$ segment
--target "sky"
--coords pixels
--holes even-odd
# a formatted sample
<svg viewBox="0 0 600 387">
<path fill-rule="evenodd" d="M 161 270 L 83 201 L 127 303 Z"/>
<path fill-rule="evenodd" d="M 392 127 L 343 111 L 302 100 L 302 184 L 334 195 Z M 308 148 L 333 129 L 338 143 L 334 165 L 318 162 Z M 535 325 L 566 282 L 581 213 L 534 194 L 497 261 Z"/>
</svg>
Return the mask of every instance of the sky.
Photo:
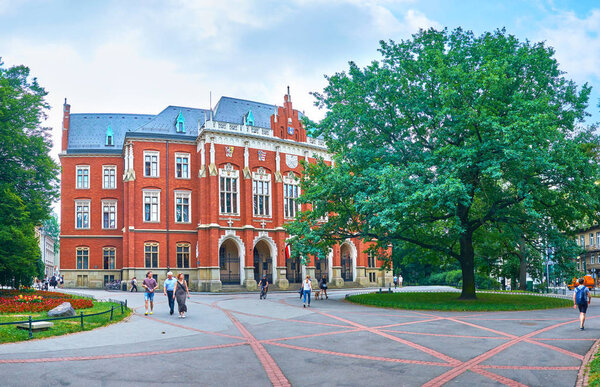
<svg viewBox="0 0 600 387">
<path fill-rule="evenodd" d="M 0 55 L 5 66 L 25 64 L 49 93 L 47 100 L 51 106 L 45 126 L 52 127 L 54 146 L 51 155 L 57 159 L 60 148 L 62 105 L 66 97 L 73 113 L 137 113 L 156 114 L 169 105 L 208 108 L 212 97 L 213 106 L 222 95 L 282 105 L 286 87 L 290 86 L 293 106 L 318 121 L 325 113 L 316 108 L 310 92 L 321 91 L 326 83 L 324 76 L 348 69 L 348 60 L 363 66 L 380 58 L 378 53 L 379 41 L 408 39 L 421 28 L 464 28 L 478 34 L 504 27 L 519 38 L 545 42 L 556 50 L 556 57 L 567 76 L 581 85 L 587 81 L 593 88 L 589 109 L 589 123 L 600 121 L 600 6 L 599 0 L 560 1 L 544 0 L 425 0 L 288 0 L 240 0 L 86 1 L 0 0 Z"/>
</svg>

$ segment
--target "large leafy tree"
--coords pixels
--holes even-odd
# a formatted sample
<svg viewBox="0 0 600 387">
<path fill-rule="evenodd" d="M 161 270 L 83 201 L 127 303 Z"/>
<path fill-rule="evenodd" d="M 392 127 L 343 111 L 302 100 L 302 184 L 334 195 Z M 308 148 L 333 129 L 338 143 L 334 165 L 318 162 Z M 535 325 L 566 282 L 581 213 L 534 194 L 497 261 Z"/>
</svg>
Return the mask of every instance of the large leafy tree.
<svg viewBox="0 0 600 387">
<path fill-rule="evenodd" d="M 24 66 L 5 67 L 0 60 L 0 159 L 2 163 L 0 170 L 1 205 L 5 207 L 0 212 L 0 226 L 2 233 L 2 240 L 9 244 L 4 252 L 0 266 L 0 276 L 6 280 L 12 278 L 19 282 L 36 274 L 35 266 L 29 264 L 32 254 L 30 239 L 34 232 L 34 227 L 41 225 L 43 221 L 49 217 L 52 203 L 58 196 L 58 164 L 48 155 L 52 145 L 49 128 L 42 127 L 41 124 L 49 107 L 45 100 L 47 93 L 37 82 L 35 78 L 31 79 L 29 69 Z M 9 210 L 14 207 L 14 214 Z"/>
<path fill-rule="evenodd" d="M 595 216 L 600 208 L 599 169 L 593 152 L 597 139 L 590 130 L 582 127 L 590 91 L 587 84 L 580 87 L 565 78 L 554 57 L 553 49 L 544 44 L 521 41 L 501 30 L 479 36 L 461 29 L 440 31 L 429 29 L 401 42 L 380 42 L 382 59 L 362 68 L 351 62 L 348 70 L 329 77 L 324 92 L 315 94 L 318 106 L 326 110 L 326 117 L 317 125 L 334 156 L 334 165 L 307 165 L 302 185 L 302 200 L 312 205 L 288 229 L 294 236 L 292 242 L 301 254 L 315 253 L 347 237 L 376 238 L 383 247 L 396 240 L 459 262 L 463 277 L 461 298 L 475 298 L 475 257 L 487 255 L 483 249 L 491 236 L 513 249 L 520 241 L 518 229 L 536 230 L 532 225 L 541 224 L 560 232 L 568 232 L 577 219 Z M 568 245 L 566 238 L 556 241 Z"/>
</svg>

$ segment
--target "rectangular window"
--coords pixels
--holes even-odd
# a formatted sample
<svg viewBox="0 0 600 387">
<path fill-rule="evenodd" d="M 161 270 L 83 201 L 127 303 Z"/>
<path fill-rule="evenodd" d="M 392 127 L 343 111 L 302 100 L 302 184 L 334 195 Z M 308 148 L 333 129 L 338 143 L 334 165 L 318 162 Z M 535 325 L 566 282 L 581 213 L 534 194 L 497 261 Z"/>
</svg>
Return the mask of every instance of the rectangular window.
<svg viewBox="0 0 600 387">
<path fill-rule="evenodd" d="M 114 280 L 114 275 L 104 275 L 104 284 L 108 284 L 113 282 Z"/>
<path fill-rule="evenodd" d="M 581 235 L 580 238 L 580 247 L 584 248 L 585 246 L 585 239 L 584 235 Z"/>
<path fill-rule="evenodd" d="M 104 248 L 103 251 L 103 265 L 104 269 L 110 270 L 114 270 L 115 268 L 115 261 L 116 249 L 114 248 Z"/>
<path fill-rule="evenodd" d="M 592 254 L 590 257 L 590 264 L 595 264 L 595 256 Z"/>
<path fill-rule="evenodd" d="M 158 160 L 159 156 L 159 152 L 153 151 L 144 151 L 144 177 L 159 177 L 159 162 Z"/>
<path fill-rule="evenodd" d="M 76 250 L 76 259 L 77 269 L 88 269 L 89 255 L 89 248 L 85 247 L 78 247 Z"/>
<path fill-rule="evenodd" d="M 189 154 L 177 154 L 176 152 L 175 158 L 176 162 L 175 166 L 176 174 L 176 178 L 178 178 L 189 179 L 189 168 L 190 158 Z"/>
<path fill-rule="evenodd" d="M 371 251 L 369 251 L 368 254 L 368 267 L 370 268 L 374 268 L 376 267 L 375 262 L 375 256 L 373 252 Z"/>
<path fill-rule="evenodd" d="M 593 246 L 594 244 L 594 235 L 595 234 L 591 233 L 589 235 L 589 244 Z"/>
<path fill-rule="evenodd" d="M 116 189 L 116 166 L 103 166 L 103 188 L 106 189 Z"/>
<path fill-rule="evenodd" d="M 600 246 L 600 232 L 597 232 L 596 235 L 596 245 L 599 246 Z"/>
<path fill-rule="evenodd" d="M 220 176 L 220 212 L 223 214 L 237 214 L 238 212 L 237 204 L 238 196 L 238 177 L 230 177 Z"/>
<path fill-rule="evenodd" d="M 284 184 L 284 216 L 287 218 L 294 218 L 298 211 L 299 204 L 297 200 L 299 196 L 298 194 L 299 188 L 297 184 Z"/>
<path fill-rule="evenodd" d="M 76 228 L 81 229 L 90 229 L 90 201 L 76 201 L 75 204 L 76 224 Z"/>
<path fill-rule="evenodd" d="M 268 181 L 253 180 L 253 202 L 254 216 L 270 216 L 270 182 Z"/>
<path fill-rule="evenodd" d="M 158 243 L 147 243 L 144 245 L 145 257 L 145 266 L 148 268 L 157 268 L 159 260 L 158 259 Z"/>
<path fill-rule="evenodd" d="M 143 196 L 144 194 L 144 222 L 159 222 L 159 213 L 160 191 L 144 191 Z"/>
<path fill-rule="evenodd" d="M 116 229 L 117 225 L 116 224 L 116 217 L 117 201 L 102 201 L 103 215 L 103 229 Z"/>
<path fill-rule="evenodd" d="M 190 253 L 190 246 L 189 244 L 185 244 L 181 243 L 183 244 L 177 244 L 177 267 L 180 268 L 189 268 L 190 266 L 190 261 L 189 257 Z"/>
<path fill-rule="evenodd" d="M 190 212 L 191 192 L 179 192 L 175 191 L 175 221 L 178 223 L 190 223 Z"/>
<path fill-rule="evenodd" d="M 77 166 L 76 169 L 76 188 L 79 189 L 89 189 L 89 177 L 90 167 L 88 166 Z"/>
</svg>

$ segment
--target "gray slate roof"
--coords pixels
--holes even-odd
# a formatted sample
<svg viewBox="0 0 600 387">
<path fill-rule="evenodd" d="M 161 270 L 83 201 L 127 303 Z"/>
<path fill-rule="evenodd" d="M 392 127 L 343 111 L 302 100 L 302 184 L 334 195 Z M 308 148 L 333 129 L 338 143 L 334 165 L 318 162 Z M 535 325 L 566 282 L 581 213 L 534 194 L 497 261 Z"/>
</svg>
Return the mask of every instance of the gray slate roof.
<svg viewBox="0 0 600 387">
<path fill-rule="evenodd" d="M 270 117 L 276 112 L 276 105 L 268 104 L 245 100 L 228 97 L 222 97 L 216 105 L 214 115 L 214 120 L 219 121 L 238 124 L 243 124 L 243 118 L 251 109 L 254 117 L 255 126 L 265 128 L 271 128 Z"/>
<path fill-rule="evenodd" d="M 198 136 L 198 128 L 204 124 L 205 118 L 210 120 L 210 110 L 176 106 L 169 106 L 157 115 L 106 113 L 95 114 L 89 113 L 75 113 L 70 115 L 70 123 L 67 153 L 83 153 L 87 152 L 106 153 L 121 153 L 125 137 L 129 134 L 135 137 L 140 137 L 146 134 L 154 135 L 158 138 L 177 136 L 187 139 Z M 270 128 L 270 118 L 276 111 L 276 105 L 227 97 L 222 97 L 217 104 L 213 113 L 213 120 L 238 124 L 243 124 L 244 117 L 251 109 L 254 117 L 255 127 Z M 181 111 L 185 122 L 185 133 L 176 133 L 176 121 Z M 106 132 L 110 124 L 113 134 L 113 146 L 106 146 Z"/>
<path fill-rule="evenodd" d="M 105 150 L 109 151 L 114 150 L 121 153 L 126 131 L 130 131 L 147 123 L 155 117 L 154 115 L 138 114 L 101 113 L 103 114 L 70 114 L 70 120 L 68 146 L 68 151 L 75 150 Z M 114 146 L 105 146 L 106 132 L 110 124 L 113 134 L 113 138 Z"/>
<path fill-rule="evenodd" d="M 182 134 L 189 135 L 197 137 L 198 133 L 198 128 L 204 124 L 205 119 L 209 119 L 210 111 L 206 109 L 200 109 L 185 107 L 173 106 L 169 106 L 157 115 L 152 120 L 137 128 L 131 131 L 135 132 L 150 133 L 157 133 L 177 135 Z M 176 130 L 176 124 L 180 111 L 182 114 L 184 119 L 185 133 L 178 133 Z"/>
</svg>

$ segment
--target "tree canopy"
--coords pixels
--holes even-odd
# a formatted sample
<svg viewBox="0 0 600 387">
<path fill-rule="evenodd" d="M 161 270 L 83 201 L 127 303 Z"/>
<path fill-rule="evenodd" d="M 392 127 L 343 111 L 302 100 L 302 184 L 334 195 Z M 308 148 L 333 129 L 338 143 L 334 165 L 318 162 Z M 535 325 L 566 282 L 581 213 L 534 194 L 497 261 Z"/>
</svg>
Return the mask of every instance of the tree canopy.
<svg viewBox="0 0 600 387">
<path fill-rule="evenodd" d="M 36 265 L 30 265 L 32 259 L 39 259 L 39 253 L 33 252 L 33 246 L 37 246 L 33 229 L 49 217 L 52 203 L 58 196 L 58 164 L 48 155 L 52 145 L 50 138 L 50 129 L 41 126 L 42 120 L 46 117 L 45 113 L 49 107 L 45 100 L 47 93 L 37 82 L 36 78 L 30 79 L 30 70 L 24 66 L 14 66 L 7 69 L 0 60 L 0 159 L 2 163 L 0 170 L 0 254 L 0 278 L 3 284 L 30 283 L 31 278 L 36 274 Z"/>
<path fill-rule="evenodd" d="M 598 140 L 591 129 L 583 126 L 590 90 L 587 83 L 580 87 L 564 77 L 551 48 L 542 43 L 522 41 L 502 30 L 476 35 L 460 29 L 421 31 L 408 40 L 380 42 L 381 59 L 361 68 L 351 61 L 348 70 L 326 77 L 328 84 L 321 93 L 314 93 L 318 106 L 326 110 L 326 117 L 315 125 L 334 156 L 333 166 L 322 162 L 306 166 L 302 185 L 302 201 L 311 205 L 287 229 L 293 236 L 292 243 L 299 253 L 313 254 L 349 237 L 376 239 L 382 247 L 397 242 L 414 246 L 422 251 L 457 260 L 462 270 L 462 298 L 475 298 L 475 257 L 488 257 L 500 250 L 489 249 L 491 241 L 511 252 L 525 236 L 530 241 L 542 240 L 550 229 L 558 251 L 570 251 L 571 240 L 555 236 L 570 232 L 576 220 L 595 216 L 600 208 L 599 169 L 595 154 Z"/>
</svg>

